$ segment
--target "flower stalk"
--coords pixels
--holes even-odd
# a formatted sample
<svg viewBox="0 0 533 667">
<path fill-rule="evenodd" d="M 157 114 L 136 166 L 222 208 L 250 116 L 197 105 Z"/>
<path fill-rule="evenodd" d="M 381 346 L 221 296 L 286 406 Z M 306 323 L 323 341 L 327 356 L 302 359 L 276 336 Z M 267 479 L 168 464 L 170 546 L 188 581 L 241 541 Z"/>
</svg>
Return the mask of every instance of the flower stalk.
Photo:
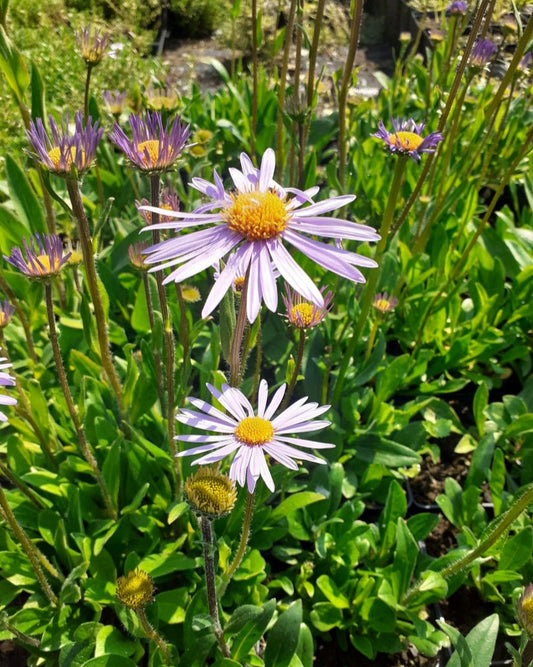
<svg viewBox="0 0 533 667">
<path fill-rule="evenodd" d="M 220 598 L 223 596 L 235 572 L 238 568 L 242 561 L 246 550 L 250 534 L 251 523 L 253 515 L 255 495 L 255 490 L 253 493 L 247 492 L 246 504 L 244 513 L 242 530 L 239 545 L 234 557 L 226 572 L 223 574 L 222 581 L 219 591 Z"/>
<path fill-rule="evenodd" d="M 135 612 L 140 622 L 142 628 L 147 638 L 154 642 L 154 644 L 161 650 L 166 665 L 171 665 L 168 645 L 149 622 L 144 608 L 136 608 Z"/>
<path fill-rule="evenodd" d="M 241 359 L 241 351 L 244 333 L 246 326 L 246 307 L 250 269 L 248 269 L 243 283 L 239 308 L 234 332 L 230 350 L 230 386 L 235 387 L 239 386 L 242 378 Z"/>
<path fill-rule="evenodd" d="M 53 306 L 52 284 L 46 280 L 44 287 L 50 337 L 56 367 L 59 380 L 82 452 L 85 458 L 89 464 L 100 488 L 105 505 L 109 515 L 115 520 L 117 517 L 117 513 L 114 507 L 108 490 L 102 475 L 99 469 L 97 461 L 88 444 L 84 430 L 79 420 L 69 386 L 61 354 L 55 322 L 55 318 Z"/>
<path fill-rule="evenodd" d="M 293 372 L 289 382 L 285 396 L 282 403 L 281 402 L 280 410 L 284 410 L 288 406 L 298 379 L 298 376 L 301 368 L 306 339 L 306 329 L 302 328 L 299 332 L 298 345 L 296 358 Z"/>
</svg>

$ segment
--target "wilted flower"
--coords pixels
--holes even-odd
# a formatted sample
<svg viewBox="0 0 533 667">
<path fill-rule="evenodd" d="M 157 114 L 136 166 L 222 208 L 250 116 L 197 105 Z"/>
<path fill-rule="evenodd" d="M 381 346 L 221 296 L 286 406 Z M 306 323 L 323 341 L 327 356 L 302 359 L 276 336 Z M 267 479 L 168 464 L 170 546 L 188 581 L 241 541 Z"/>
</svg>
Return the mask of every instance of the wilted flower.
<svg viewBox="0 0 533 667">
<path fill-rule="evenodd" d="M 71 266 L 76 266 L 83 262 L 83 255 L 80 249 L 79 242 L 75 241 L 68 240 L 63 242 L 64 246 L 64 250 L 68 255 L 68 264 Z"/>
<path fill-rule="evenodd" d="M 97 29 L 89 25 L 79 31 L 76 35 L 76 41 L 82 57 L 88 65 L 94 66 L 101 61 L 108 46 L 110 34 L 106 32 L 102 33 Z"/>
<path fill-rule="evenodd" d="M 324 292 L 325 288 L 320 289 L 324 299 L 324 307 L 319 307 L 314 304 L 307 301 L 299 294 L 287 287 L 286 292 L 287 296 L 281 295 L 287 310 L 286 319 L 294 326 L 301 329 L 313 328 L 321 323 L 329 311 L 333 295 L 331 291 Z"/>
<path fill-rule="evenodd" d="M 164 282 L 180 282 L 200 272 L 221 259 L 238 246 L 234 254 L 230 257 L 210 293 L 202 311 L 203 318 L 211 313 L 239 275 L 248 274 L 247 312 L 248 320 L 253 323 L 258 314 L 263 300 L 268 308 L 276 312 L 278 297 L 273 265 L 294 289 L 319 307 L 325 306 L 323 296 L 309 276 L 303 271 L 286 249 L 283 242 L 289 243 L 319 265 L 355 282 L 364 282 L 364 277 L 355 266 L 375 267 L 376 263 L 369 258 L 308 238 L 304 235 L 372 241 L 380 238 L 373 228 L 334 218 L 321 216 L 353 201 L 354 195 L 333 197 L 315 204 L 311 198 L 319 191 L 317 187 L 304 191 L 294 188 L 284 188 L 274 181 L 275 152 L 268 148 L 263 156 L 260 168 L 255 168 L 247 154 L 241 154 L 241 170 L 229 169 L 235 189 L 227 193 L 218 174 L 214 172 L 214 184 L 200 178 L 193 178 L 192 186 L 213 200 L 197 208 L 193 213 L 177 212 L 168 215 L 185 220 L 180 223 L 159 224 L 159 228 L 180 229 L 198 225 L 208 226 L 207 229 L 169 239 L 153 247 L 148 261 L 158 265 L 153 271 L 181 264 L 179 268 L 173 270 Z"/>
<path fill-rule="evenodd" d="M 30 237 L 30 243 L 24 238 L 24 254 L 20 248 L 12 248 L 10 256 L 4 256 L 5 260 L 33 279 L 49 279 L 59 274 L 63 267 L 68 261 L 70 254 L 64 254 L 63 245 L 61 238 L 54 234 L 36 234 Z"/>
<path fill-rule="evenodd" d="M 174 111 L 179 105 L 180 100 L 178 94 L 166 88 L 158 88 L 156 89 L 148 89 L 145 94 L 146 106 L 155 111 Z"/>
<path fill-rule="evenodd" d="M 497 50 L 497 46 L 492 41 L 488 40 L 478 39 L 472 49 L 469 61 L 469 65 L 476 70 L 484 68 Z"/>
<path fill-rule="evenodd" d="M 110 113 L 117 117 L 125 110 L 126 106 L 127 92 L 111 91 L 106 90 L 102 93 L 102 97 L 105 104 L 107 108 Z"/>
<path fill-rule="evenodd" d="M 444 41 L 446 37 L 446 31 L 438 29 L 429 29 L 428 33 L 429 37 L 432 42 L 437 43 Z"/>
<path fill-rule="evenodd" d="M 180 204 L 178 194 L 173 190 L 169 188 L 164 188 L 160 196 L 160 208 L 166 211 L 175 211 L 179 210 Z M 148 224 L 152 224 L 152 216 L 150 211 L 146 210 L 146 207 L 150 205 L 150 201 L 144 197 L 141 201 L 135 200 L 135 205 L 143 219 Z M 161 223 L 166 222 L 170 222 L 173 218 L 165 215 L 160 215 L 159 219 Z"/>
<path fill-rule="evenodd" d="M 192 510 L 211 519 L 221 518 L 231 512 L 236 502 L 237 494 L 234 481 L 230 477 L 219 472 L 216 466 L 201 466 L 196 473 L 186 479 L 184 487 L 186 495 Z"/>
<path fill-rule="evenodd" d="M 398 303 L 398 299 L 394 296 L 390 296 L 385 292 L 383 293 L 379 293 L 375 295 L 373 301 L 373 305 L 379 312 L 384 313 L 392 311 L 396 307 Z"/>
<path fill-rule="evenodd" d="M 9 368 L 13 365 L 10 363 L 0 363 L 0 386 L 15 386 L 15 380 L 10 377 L 8 373 L 4 372 L 4 369 Z M 0 405 L 14 405 L 17 403 L 17 399 L 4 395 L 0 394 Z M 0 411 L 0 421 L 5 422 L 8 418 L 4 413 Z M 5 361 L 5 358 L 0 358 L 0 362 Z"/>
<path fill-rule="evenodd" d="M 142 271 L 146 271 L 149 269 L 149 265 L 145 261 L 146 258 L 144 253 L 149 246 L 149 242 L 137 242 L 137 243 L 130 245 L 128 249 L 128 253 L 130 260 L 131 264 L 137 269 Z"/>
<path fill-rule="evenodd" d="M 132 164 L 143 171 L 150 173 L 156 173 L 165 171 L 171 168 L 179 158 L 189 138 L 189 127 L 182 124 L 180 118 L 176 116 L 171 125 L 169 119 L 163 124 L 161 112 L 146 112 L 144 116 L 130 114 L 129 121 L 132 133 L 132 139 L 129 139 L 120 126 L 116 122 L 109 138 L 123 151 Z"/>
<path fill-rule="evenodd" d="M 200 412 L 184 409 L 178 412 L 176 419 L 187 425 L 216 432 L 218 435 L 178 435 L 175 440 L 193 443 L 207 443 L 179 453 L 178 456 L 204 454 L 193 463 L 204 465 L 216 462 L 236 451 L 228 476 L 242 486 L 246 484 L 250 494 L 254 491 L 257 480 L 261 477 L 272 492 L 275 486 L 265 457 L 265 453 L 289 469 L 297 470 L 296 459 L 325 463 L 323 459 L 290 445 L 311 449 L 334 448 L 333 444 L 316 442 L 300 438 L 290 437 L 285 434 L 317 431 L 331 424 L 325 420 L 313 420 L 328 410 L 330 406 L 318 406 L 316 402 L 306 403 L 307 398 L 302 398 L 272 419 L 283 398 L 286 388 L 285 383 L 277 390 L 267 406 L 268 386 L 266 381 L 262 380 L 259 385 L 257 415 L 246 397 L 239 389 L 223 385 L 221 392 L 208 383 L 207 388 L 228 414 L 201 400 L 190 397 L 188 399 Z"/>
<path fill-rule="evenodd" d="M 453 0 L 448 6 L 446 10 L 446 14 L 451 15 L 465 15 L 468 9 L 468 3 L 463 0 Z"/>
<path fill-rule="evenodd" d="M 199 301 L 201 297 L 199 289 L 197 287 L 190 285 L 181 285 L 181 292 L 183 300 L 188 303 L 195 303 Z"/>
<path fill-rule="evenodd" d="M 73 166 L 79 175 L 90 168 L 103 132 L 97 120 L 93 126 L 91 117 L 88 118 L 86 126 L 83 125 L 83 115 L 80 110 L 75 116 L 75 129 L 72 135 L 69 134 L 69 116 L 68 112 L 61 121 L 61 127 L 56 123 L 52 116 L 49 116 L 51 138 L 46 132 L 41 117 L 30 123 L 30 129 L 26 131 L 27 136 L 32 145 L 34 152 L 27 151 L 30 156 L 45 166 L 48 170 L 62 176 L 71 175 Z"/>
<path fill-rule="evenodd" d="M 154 593 L 154 586 L 152 578 L 145 572 L 137 568 L 128 572 L 127 576 L 118 577 L 116 591 L 116 597 L 119 602 L 125 606 L 134 610 L 144 608 L 152 602 Z"/>
<path fill-rule="evenodd" d="M 533 584 L 529 584 L 525 589 L 517 602 L 517 613 L 518 619 L 523 628 L 529 636 L 529 637 L 533 639 Z"/>
<path fill-rule="evenodd" d="M 441 132 L 433 132 L 425 137 L 420 136 L 426 124 L 424 123 L 417 124 L 411 119 L 403 120 L 391 118 L 391 122 L 393 127 L 393 132 L 389 133 L 386 129 L 381 119 L 379 122 L 379 130 L 372 135 L 385 141 L 391 153 L 398 153 L 409 156 L 416 161 L 420 161 L 420 153 L 425 153 L 434 152 L 437 145 L 443 138 Z"/>
<path fill-rule="evenodd" d="M 5 328 L 10 322 L 14 313 L 15 309 L 10 303 L 9 301 L 5 300 L 0 302 L 0 329 Z"/>
</svg>

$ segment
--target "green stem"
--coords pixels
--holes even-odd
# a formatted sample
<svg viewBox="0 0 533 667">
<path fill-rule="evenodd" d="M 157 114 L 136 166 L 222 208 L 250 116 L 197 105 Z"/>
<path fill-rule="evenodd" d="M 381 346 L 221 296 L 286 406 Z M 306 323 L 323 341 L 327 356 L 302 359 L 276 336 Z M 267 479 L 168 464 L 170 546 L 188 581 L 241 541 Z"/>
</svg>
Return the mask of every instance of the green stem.
<svg viewBox="0 0 533 667">
<path fill-rule="evenodd" d="M 32 334 L 28 319 L 25 313 L 21 307 L 20 302 L 5 279 L 2 273 L 0 273 L 0 286 L 14 308 L 21 322 L 24 331 L 29 354 L 33 362 L 37 363 L 37 358 L 33 341 Z"/>
<path fill-rule="evenodd" d="M 2 475 L 9 481 L 11 485 L 17 488 L 40 510 L 46 508 L 46 506 L 33 492 L 33 491 L 17 478 L 1 460 L 0 463 L 0 475 Z"/>
<path fill-rule="evenodd" d="M 219 594 L 220 598 L 222 597 L 233 575 L 241 563 L 244 556 L 249 537 L 251 524 L 253 513 L 255 496 L 255 492 L 253 493 L 248 492 L 246 501 L 246 505 L 243 520 L 243 524 L 239 546 L 234 558 L 222 578 L 222 582 L 220 587 Z"/>
<path fill-rule="evenodd" d="M 348 53 L 344 67 L 342 80 L 338 96 L 339 140 L 339 181 L 342 189 L 344 187 L 346 170 L 347 146 L 346 125 L 347 97 L 349 88 L 352 78 L 360 32 L 363 8 L 363 0 L 353 0 L 353 16 L 352 20 Z"/>
<path fill-rule="evenodd" d="M 89 96 L 91 73 L 92 75 L 93 64 L 89 63 L 87 67 L 87 73 L 85 82 L 84 97 L 84 124 L 87 125 L 88 116 Z"/>
<path fill-rule="evenodd" d="M 180 400 L 180 406 L 185 399 L 187 391 L 187 386 L 189 379 L 191 368 L 191 351 L 187 318 L 187 310 L 183 296 L 181 285 L 175 283 L 176 292 L 180 314 L 179 333 L 179 338 L 183 351 L 183 357 L 181 362 L 180 379 Z"/>
<path fill-rule="evenodd" d="M 371 272 L 363 292 L 358 320 L 355 325 L 353 333 L 343 357 L 333 394 L 332 402 L 335 406 L 340 399 L 347 370 L 359 340 L 373 300 L 381 273 L 382 266 L 379 266 Z M 380 239 L 376 247 L 375 258 L 379 265 L 386 248 L 396 206 L 400 193 L 404 172 L 405 162 L 408 158 L 404 156 L 398 156 L 386 206 L 380 226 Z"/>
<path fill-rule="evenodd" d="M 365 356 L 365 362 L 369 358 L 373 348 L 378 328 L 379 322 L 377 316 L 374 321 L 368 341 Z"/>
<path fill-rule="evenodd" d="M 257 31 L 257 23 L 258 19 L 257 12 L 257 0 L 252 0 L 251 4 L 252 18 L 252 113 L 251 136 L 251 147 L 252 157 L 255 157 L 256 149 L 255 141 L 256 139 L 257 117 L 258 99 L 258 54 Z"/>
<path fill-rule="evenodd" d="M 41 586 L 46 596 L 54 607 L 58 605 L 58 599 L 49 584 L 40 565 L 37 553 L 37 547 L 30 541 L 25 532 L 18 522 L 10 507 L 2 487 L 0 485 L 0 506 L 7 522 L 18 540 L 31 563 Z"/>
<path fill-rule="evenodd" d="M 156 378 L 158 395 L 162 411 L 164 411 L 164 398 L 160 351 L 156 348 L 154 348 L 154 357 L 156 374 Z M 147 306 L 148 317 L 151 330 L 153 333 L 155 324 L 153 306 L 148 276 L 145 270 L 142 274 L 143 285 L 145 293 L 145 298 Z"/>
<path fill-rule="evenodd" d="M 79 420 L 69 386 L 59 344 L 55 321 L 53 302 L 52 287 L 50 282 L 45 282 L 44 287 L 50 337 L 57 373 L 60 383 L 81 449 L 82 453 L 89 464 L 100 488 L 108 513 L 113 519 L 117 519 L 117 514 L 112 502 L 111 497 L 101 473 L 99 469 L 97 461 L 92 452 L 86 439 L 84 430 Z"/>
<path fill-rule="evenodd" d="M 484 539 L 479 543 L 477 547 L 458 560 L 452 563 L 438 573 L 444 578 L 448 579 L 465 568 L 475 560 L 483 555 L 491 547 L 505 534 L 512 524 L 529 505 L 533 503 L 533 484 L 526 489 L 526 490 L 503 515 L 502 514 Z M 422 582 L 417 582 L 407 593 L 402 603 L 405 606 L 412 597 L 419 589 Z"/>
<path fill-rule="evenodd" d="M 78 229 L 89 293 L 93 304 L 97 330 L 97 334 L 102 364 L 116 397 L 119 411 L 122 407 L 122 389 L 118 375 L 113 363 L 108 334 L 106 318 L 101 296 L 93 248 L 91 240 L 88 222 L 84 209 L 78 180 L 68 177 L 66 183 L 73 211 L 78 224 Z"/>
<path fill-rule="evenodd" d="M 284 51 L 279 83 L 278 84 L 278 105 L 276 150 L 277 156 L 276 160 L 278 177 L 281 177 L 283 169 L 284 163 L 283 126 L 283 118 L 285 111 L 284 107 L 285 103 L 286 82 L 293 34 L 297 0 L 291 0 L 285 35 Z"/>
<path fill-rule="evenodd" d="M 170 665 L 170 655 L 168 646 L 161 636 L 157 632 L 153 627 L 148 620 L 144 608 L 140 608 L 135 610 L 138 618 L 141 624 L 141 626 L 147 637 L 149 639 L 161 650 L 166 665 Z"/>
<path fill-rule="evenodd" d="M 248 268 L 242 288 L 238 314 L 232 340 L 230 351 L 230 386 L 237 387 L 240 385 L 241 377 L 241 352 L 243 337 L 246 326 L 246 309 L 248 286 L 250 269 Z"/>
<path fill-rule="evenodd" d="M 199 519 L 202 536 L 207 596 L 209 613 L 213 620 L 215 635 L 220 649 L 225 658 L 230 658 L 231 656 L 229 649 L 224 639 L 222 626 L 220 622 L 218 606 L 218 601 L 216 589 L 214 553 L 215 546 L 213 536 L 212 523 L 206 516 Z"/>
<path fill-rule="evenodd" d="M 34 638 L 26 634 L 21 632 L 14 626 L 5 618 L 0 617 L 0 626 L 12 634 L 19 641 L 30 646 L 37 648 L 41 646 L 40 640 Z"/>
<path fill-rule="evenodd" d="M 299 334 L 298 346 L 294 369 L 285 395 L 280 407 L 280 411 L 283 411 L 288 405 L 296 385 L 302 362 L 306 339 L 306 329 L 301 328 Z"/>
<path fill-rule="evenodd" d="M 174 368 L 175 362 L 174 339 L 165 288 L 163 284 L 163 272 L 158 270 L 155 274 L 160 309 L 163 321 L 164 333 L 163 343 L 164 349 L 167 391 L 167 416 L 167 430 L 169 442 L 169 450 L 174 462 L 174 467 L 176 474 L 176 492 L 181 487 L 181 460 L 175 457 L 178 453 L 176 443 L 174 439 L 175 431 L 174 419 L 175 399 Z M 151 205 L 159 208 L 159 196 L 160 174 L 153 174 L 150 179 Z M 152 229 L 152 240 L 154 245 L 160 242 L 160 234 L 159 229 Z M 159 222 L 159 213 L 151 212 L 152 224 L 156 226 Z"/>
</svg>

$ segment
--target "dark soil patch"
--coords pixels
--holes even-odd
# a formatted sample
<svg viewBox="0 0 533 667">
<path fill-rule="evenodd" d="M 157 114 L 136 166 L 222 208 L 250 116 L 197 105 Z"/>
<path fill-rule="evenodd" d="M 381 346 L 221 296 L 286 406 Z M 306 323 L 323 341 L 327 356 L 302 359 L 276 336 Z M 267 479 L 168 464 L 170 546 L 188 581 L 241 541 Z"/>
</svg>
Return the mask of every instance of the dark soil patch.
<svg viewBox="0 0 533 667">
<path fill-rule="evenodd" d="M 455 479 L 458 483 L 462 485 L 467 476 L 470 465 L 470 457 L 466 455 L 457 454 L 452 457 L 451 461 L 446 461 L 434 462 L 429 455 L 424 456 L 421 465 L 419 474 L 409 482 L 415 503 L 425 508 L 434 505 L 438 495 L 444 493 L 445 480 L 449 477 Z"/>
<path fill-rule="evenodd" d="M 438 523 L 430 535 L 426 538 L 425 543 L 427 554 L 435 558 L 438 558 L 447 554 L 449 551 L 457 546 L 456 537 L 457 531 L 454 527 L 445 517 L 441 517 Z"/>
<path fill-rule="evenodd" d="M 318 645 L 316 655 L 314 667 L 353 667 L 355 664 L 358 667 L 436 667 L 440 664 L 438 658 L 429 658 L 420 654 L 413 645 L 401 653 L 392 655 L 388 654 L 378 654 L 375 659 L 370 660 L 351 647 L 345 652 L 341 650 L 339 646 L 332 642 Z"/>
<path fill-rule="evenodd" d="M 21 647 L 19 647 L 13 640 L 5 640 L 0 643 L 0 667 L 26 667 L 29 655 L 27 651 Z"/>
</svg>

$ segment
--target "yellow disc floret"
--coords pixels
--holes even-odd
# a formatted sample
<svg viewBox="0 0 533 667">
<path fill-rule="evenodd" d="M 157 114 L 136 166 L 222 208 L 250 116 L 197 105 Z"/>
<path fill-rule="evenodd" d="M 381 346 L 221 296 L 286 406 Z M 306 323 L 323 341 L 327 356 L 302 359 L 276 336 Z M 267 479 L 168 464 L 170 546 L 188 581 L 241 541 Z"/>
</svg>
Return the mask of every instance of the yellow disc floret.
<svg viewBox="0 0 533 667">
<path fill-rule="evenodd" d="M 319 316 L 317 313 L 316 307 L 309 303 L 302 303 L 292 306 L 291 312 L 290 321 L 297 326 L 304 327 L 304 328 L 309 327 L 317 323 Z"/>
<path fill-rule="evenodd" d="M 187 478 L 185 485 L 185 492 L 191 506 L 194 511 L 212 518 L 217 518 L 226 515 L 233 509 L 237 496 L 234 482 L 226 475 L 219 472 L 215 466 L 201 466 L 195 474 Z"/>
<path fill-rule="evenodd" d="M 43 276 L 51 275 L 58 272 L 60 269 L 61 262 L 59 257 L 54 257 L 52 266 L 52 261 L 49 255 L 39 255 L 34 262 L 27 261 L 28 268 L 32 274 Z"/>
<path fill-rule="evenodd" d="M 60 147 L 55 146 L 48 152 L 48 156 L 53 165 L 56 171 L 61 171 L 65 170 L 69 171 L 76 158 L 76 146 L 71 146 L 66 157 L 66 164 L 61 166 L 61 159 L 62 155 Z"/>
<path fill-rule="evenodd" d="M 265 240 L 276 237 L 285 230 L 289 220 L 289 215 L 286 208 L 286 202 L 270 191 L 265 192 L 257 191 L 232 195 L 233 204 L 222 212 L 222 216 L 232 231 L 236 231 L 249 241 L 256 241 Z"/>
<path fill-rule="evenodd" d="M 424 138 L 413 132 L 405 131 L 401 131 L 389 135 L 389 140 L 391 144 L 403 150 L 410 151 L 415 151 L 419 148 L 423 141 Z"/>
<path fill-rule="evenodd" d="M 235 437 L 241 442 L 247 445 L 252 446 L 262 445 L 270 441 L 274 434 L 274 429 L 270 421 L 260 417 L 245 417 L 238 425 L 235 431 Z"/>
<path fill-rule="evenodd" d="M 142 157 L 142 160 L 145 166 L 149 168 L 157 166 L 160 155 L 160 142 L 157 140 L 148 140 L 138 144 L 137 149 Z M 170 158 L 171 149 L 168 145 L 166 159 Z"/>
<path fill-rule="evenodd" d="M 146 572 L 136 569 L 131 571 L 125 576 L 120 577 L 117 581 L 116 596 L 119 602 L 131 609 L 138 609 L 146 607 L 152 600 L 154 592 L 154 586 L 151 578 Z"/>
</svg>

